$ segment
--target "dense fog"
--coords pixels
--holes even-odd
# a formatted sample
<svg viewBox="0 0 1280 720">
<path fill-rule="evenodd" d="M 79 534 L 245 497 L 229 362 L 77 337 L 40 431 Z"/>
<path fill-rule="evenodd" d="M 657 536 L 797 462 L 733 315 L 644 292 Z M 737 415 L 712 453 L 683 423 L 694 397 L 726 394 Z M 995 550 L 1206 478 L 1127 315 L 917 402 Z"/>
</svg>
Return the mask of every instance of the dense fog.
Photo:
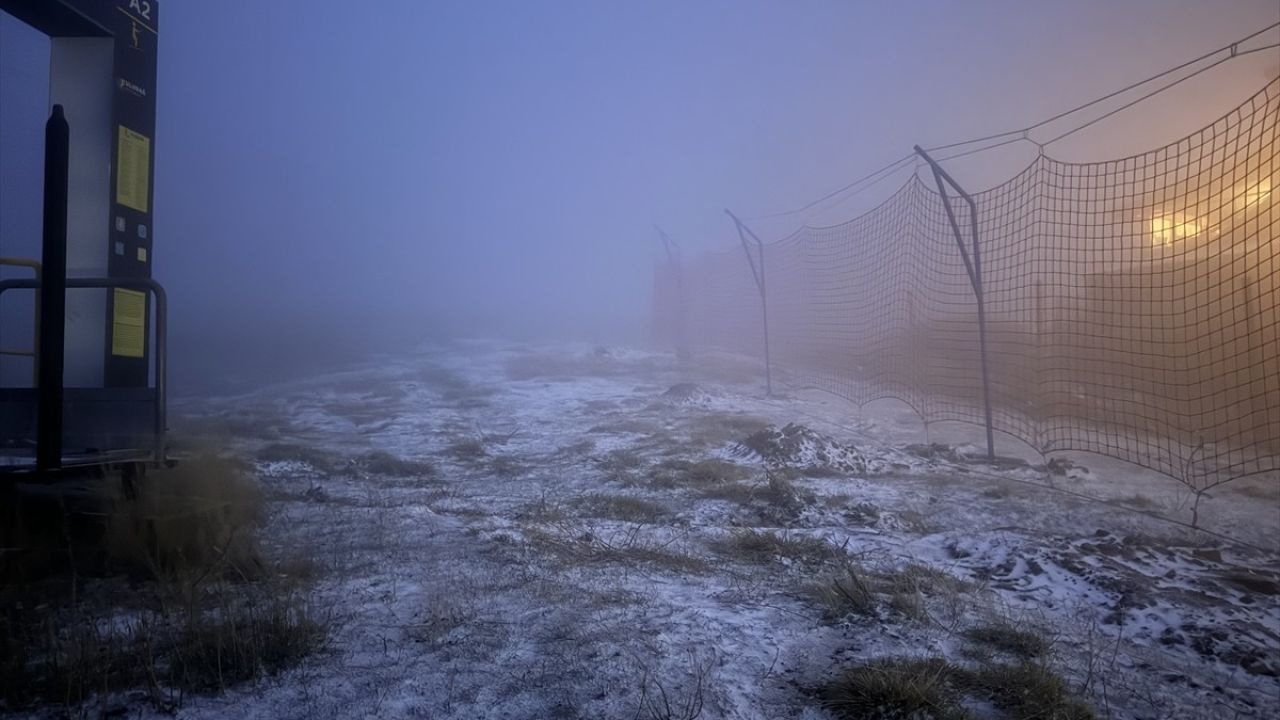
<svg viewBox="0 0 1280 720">
<path fill-rule="evenodd" d="M 598 341 L 643 340 L 647 331 L 653 260 L 661 253 L 653 223 L 665 228 L 690 255 L 737 241 L 724 207 L 750 220 L 764 239 L 847 219 L 888 194 L 900 180 L 805 213 L 765 217 L 802 206 L 921 144 L 927 146 L 1022 127 L 1213 48 L 1275 20 L 1274 2 L 984 3 L 915 2 L 882 6 L 853 3 L 430 3 L 390 1 L 365 4 L 298 2 L 165 3 L 160 46 L 155 184 L 155 275 L 172 295 L 173 375 L 179 391 L 216 385 L 223 376 L 279 372 L 295 362 L 345 358 L 454 335 L 558 336 Z M 0 16 L 0 57 L 8 70 L 0 94 L 1 246 L 5 255 L 37 255 L 40 143 L 48 41 L 8 16 Z M 1272 53 L 1258 53 L 1152 100 L 1141 114 L 1121 115 L 1054 147 L 1055 157 L 1085 160 L 1117 157 L 1154 147 L 1200 127 L 1259 88 L 1279 65 Z M 1015 145 L 950 165 L 972 189 L 1002 182 L 1026 163 L 1035 149 Z"/>
</svg>

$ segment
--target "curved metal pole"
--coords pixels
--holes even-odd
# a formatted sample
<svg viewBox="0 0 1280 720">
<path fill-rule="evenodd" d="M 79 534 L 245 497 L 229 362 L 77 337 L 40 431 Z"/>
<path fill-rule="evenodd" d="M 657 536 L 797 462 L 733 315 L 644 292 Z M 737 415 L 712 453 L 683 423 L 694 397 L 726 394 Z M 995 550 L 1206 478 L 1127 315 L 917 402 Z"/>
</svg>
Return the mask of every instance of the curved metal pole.
<svg viewBox="0 0 1280 720">
<path fill-rule="evenodd" d="M 976 300 L 979 329 L 981 371 L 988 457 L 994 459 L 993 413 L 991 404 L 984 295 L 976 204 L 970 195 L 920 146 L 916 145 L 914 149 L 930 166 L 952 230 L 966 268 Z M 959 194 L 969 207 L 970 233 L 972 245 L 972 259 L 966 250 L 959 224 L 944 185 L 944 181 Z"/>
<path fill-rule="evenodd" d="M 768 315 L 763 243 L 757 235 L 742 223 L 740 219 L 726 208 L 725 213 L 733 220 L 761 297 L 763 341 L 766 382 L 766 394 L 772 397 L 771 366 Z M 758 261 L 753 257 L 746 236 L 749 234 L 757 246 Z"/>
</svg>

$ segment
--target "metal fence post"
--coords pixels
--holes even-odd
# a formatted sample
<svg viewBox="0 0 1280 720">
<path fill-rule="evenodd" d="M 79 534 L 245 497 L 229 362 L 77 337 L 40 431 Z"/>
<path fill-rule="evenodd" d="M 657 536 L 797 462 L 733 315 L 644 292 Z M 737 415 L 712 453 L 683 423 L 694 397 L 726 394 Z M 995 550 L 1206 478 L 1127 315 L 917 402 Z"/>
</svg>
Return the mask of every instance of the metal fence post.
<svg viewBox="0 0 1280 720">
<path fill-rule="evenodd" d="M 39 345 L 36 349 L 38 361 L 37 466 L 41 471 L 61 468 L 63 431 L 65 315 L 69 157 L 69 126 L 61 105 L 54 105 L 45 130 L 45 151 L 41 280 L 37 301 L 41 310 L 39 334 Z"/>
<path fill-rule="evenodd" d="M 764 254 L 763 243 L 757 235 L 747 227 L 730 211 L 726 209 L 726 213 L 734 222 L 761 298 L 763 342 L 766 384 L 766 394 L 772 397 L 771 365 L 769 335 L 767 291 L 765 277 Z M 755 242 L 757 249 L 758 258 L 753 258 L 747 238 L 748 233 Z"/>
<path fill-rule="evenodd" d="M 677 357 L 686 358 L 692 354 L 688 343 L 686 294 L 684 284 L 684 269 L 679 245 L 673 240 L 668 235 L 662 228 L 655 224 L 654 228 L 660 237 L 675 279 L 676 289 L 676 336 L 675 340 Z"/>
<path fill-rule="evenodd" d="M 991 405 L 984 294 L 976 203 L 968 193 L 920 146 L 916 145 L 914 149 L 930 166 L 951 227 L 967 271 L 976 300 L 979 331 L 982 383 L 988 457 L 994 459 L 993 413 Z M 972 248 L 972 260 L 965 247 L 963 236 L 943 181 L 961 196 L 969 207 L 970 233 Z"/>
</svg>

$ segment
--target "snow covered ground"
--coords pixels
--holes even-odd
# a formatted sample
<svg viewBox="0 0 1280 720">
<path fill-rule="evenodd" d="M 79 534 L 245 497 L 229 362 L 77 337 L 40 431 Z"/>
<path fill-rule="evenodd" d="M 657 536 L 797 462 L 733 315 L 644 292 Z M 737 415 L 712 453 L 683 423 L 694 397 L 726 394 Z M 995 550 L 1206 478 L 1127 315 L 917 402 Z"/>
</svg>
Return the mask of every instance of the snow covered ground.
<svg viewBox="0 0 1280 720">
<path fill-rule="evenodd" d="M 885 402 L 858 409 L 830 395 L 797 391 L 766 399 L 755 364 L 723 356 L 682 363 L 668 356 L 615 348 L 510 346 L 480 341 L 427 350 L 242 396 L 183 400 L 174 412 L 192 424 L 225 430 L 236 450 L 254 459 L 269 499 L 268 549 L 282 555 L 304 553 L 320 560 L 315 603 L 329 618 L 329 641 L 298 668 L 220 696 L 188 698 L 178 716 L 192 718 L 681 718 L 826 718 L 819 689 L 842 669 L 880 656 L 932 654 L 961 660 L 978 652 L 964 631 L 981 624 L 1010 623 L 1050 639 L 1053 664 L 1104 718 L 1275 717 L 1280 710 L 1280 477 L 1253 478 L 1222 487 L 1201 507 L 1201 524 L 1239 543 L 1154 518 L 1189 519 L 1189 496 L 1175 481 L 1118 463 L 1085 456 L 1049 467 L 1009 460 L 990 465 L 974 458 L 979 432 L 966 427 L 923 428 L 909 410 Z M 849 568 L 879 577 L 920 578 L 862 615 L 833 613 L 818 591 Z M 761 548 L 761 532 L 781 539 Z"/>
</svg>

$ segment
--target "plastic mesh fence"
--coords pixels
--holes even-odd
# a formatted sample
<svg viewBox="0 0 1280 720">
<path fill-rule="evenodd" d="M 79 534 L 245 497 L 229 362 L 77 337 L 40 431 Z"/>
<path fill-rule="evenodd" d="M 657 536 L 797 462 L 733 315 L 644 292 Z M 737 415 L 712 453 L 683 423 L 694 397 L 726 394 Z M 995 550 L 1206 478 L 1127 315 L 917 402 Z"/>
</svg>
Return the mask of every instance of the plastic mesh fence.
<svg viewBox="0 0 1280 720">
<path fill-rule="evenodd" d="M 1124 459 L 1203 486 L 1250 474 L 1280 470 L 1280 245 L 1276 240 L 1280 193 L 1277 136 L 1280 78 L 1231 113 L 1193 136 L 1151 152 L 1110 162 L 1071 164 L 1042 155 L 1021 173 L 998 187 L 976 194 L 994 427 L 1046 453 L 1068 450 L 1087 451 Z M 805 228 L 764 248 L 773 362 L 796 381 L 835 392 L 857 403 L 893 397 L 910 404 L 927 421 L 984 422 L 976 298 L 932 178 L 911 177 L 887 202 L 839 226 Z M 740 250 L 707 256 L 684 268 L 682 301 L 656 299 L 669 338 L 677 321 L 692 344 L 757 354 L 762 350 L 761 300 L 746 260 Z M 664 266 L 655 287 L 660 295 L 674 287 Z M 954 203 L 961 227 L 968 227 L 968 207 Z"/>
</svg>

